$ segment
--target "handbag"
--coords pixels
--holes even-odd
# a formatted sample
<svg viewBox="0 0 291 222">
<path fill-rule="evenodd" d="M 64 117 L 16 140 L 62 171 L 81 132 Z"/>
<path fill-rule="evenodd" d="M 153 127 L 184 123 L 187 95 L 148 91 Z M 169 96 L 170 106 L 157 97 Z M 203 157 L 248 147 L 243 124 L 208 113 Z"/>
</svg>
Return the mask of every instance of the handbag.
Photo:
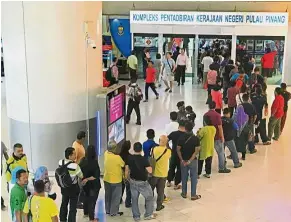
<svg viewBox="0 0 291 222">
<path fill-rule="evenodd" d="M 152 176 L 154 174 L 156 165 L 159 160 L 164 156 L 167 151 L 167 148 L 165 148 L 164 152 L 156 159 L 155 160 L 154 153 L 154 147 L 152 150 L 152 154 L 149 159 L 150 164 L 152 168 L 152 174 L 149 175 Z"/>
</svg>

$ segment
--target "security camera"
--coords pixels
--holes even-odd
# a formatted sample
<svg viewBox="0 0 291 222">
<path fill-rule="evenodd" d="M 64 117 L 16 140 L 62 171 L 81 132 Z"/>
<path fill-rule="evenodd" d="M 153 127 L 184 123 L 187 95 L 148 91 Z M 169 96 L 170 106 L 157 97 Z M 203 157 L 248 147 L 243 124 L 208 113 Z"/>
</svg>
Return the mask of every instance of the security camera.
<svg viewBox="0 0 291 222">
<path fill-rule="evenodd" d="M 93 47 L 91 48 L 96 49 L 96 46 L 95 41 L 89 38 L 87 40 L 87 44 L 91 46 L 89 47 Z"/>
</svg>

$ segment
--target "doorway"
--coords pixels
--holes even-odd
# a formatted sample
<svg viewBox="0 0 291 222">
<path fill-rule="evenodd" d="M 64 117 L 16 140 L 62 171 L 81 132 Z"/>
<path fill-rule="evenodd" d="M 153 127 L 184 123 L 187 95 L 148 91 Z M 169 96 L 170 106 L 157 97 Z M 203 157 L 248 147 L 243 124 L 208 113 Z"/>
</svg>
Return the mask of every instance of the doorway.
<svg viewBox="0 0 291 222">
<path fill-rule="evenodd" d="M 163 55 L 165 55 L 167 51 L 168 52 L 174 53 L 177 51 L 177 47 L 185 49 L 185 53 L 188 57 L 188 62 L 186 71 L 185 76 L 189 78 L 190 76 L 192 84 L 194 84 L 196 71 L 195 67 L 198 65 L 196 65 L 195 56 L 195 35 L 191 35 L 171 34 L 164 34 L 163 37 Z"/>
</svg>

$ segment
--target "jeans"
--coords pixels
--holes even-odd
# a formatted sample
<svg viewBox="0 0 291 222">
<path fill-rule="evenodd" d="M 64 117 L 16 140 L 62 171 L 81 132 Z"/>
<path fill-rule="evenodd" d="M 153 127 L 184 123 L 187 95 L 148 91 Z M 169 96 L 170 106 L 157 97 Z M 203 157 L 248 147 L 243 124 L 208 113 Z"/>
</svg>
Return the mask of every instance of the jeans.
<svg viewBox="0 0 291 222">
<path fill-rule="evenodd" d="M 157 191 L 157 208 L 160 208 L 162 206 L 164 198 L 164 193 L 166 181 L 166 178 L 161 178 L 152 176 L 154 177 L 150 178 L 150 184 L 152 188 L 152 193 L 156 187 Z"/>
<path fill-rule="evenodd" d="M 219 170 L 224 170 L 226 168 L 225 165 L 225 153 L 223 144 L 221 140 L 215 140 L 215 149 L 217 153 L 218 157 L 219 166 Z"/>
<path fill-rule="evenodd" d="M 239 164 L 239 159 L 238 154 L 236 148 L 236 146 L 234 140 L 230 140 L 232 141 L 225 141 L 225 145 L 229 150 L 231 153 L 231 155 L 234 165 L 235 166 Z"/>
<path fill-rule="evenodd" d="M 72 196 L 62 195 L 62 202 L 61 204 L 59 218 L 60 216 L 60 221 L 76 222 L 77 206 L 78 199 L 78 195 L 74 196 Z M 67 221 L 68 208 L 68 204 L 70 204 L 69 210 L 69 214 L 68 219 Z"/>
<path fill-rule="evenodd" d="M 125 205 L 126 207 L 130 207 L 131 205 L 131 194 L 130 183 L 126 181 L 127 182 L 123 182 L 122 185 L 122 192 L 121 201 L 124 193 L 124 190 L 126 190 L 126 196 Z"/>
<path fill-rule="evenodd" d="M 149 86 L 157 97 L 158 95 L 158 94 L 155 88 L 155 83 L 146 83 L 145 86 L 145 99 L 148 100 L 148 92 Z"/>
<path fill-rule="evenodd" d="M 153 214 L 154 208 L 154 201 L 153 192 L 150 185 L 149 185 L 148 181 L 142 181 L 130 180 L 130 187 L 132 199 L 132 212 L 134 220 L 139 220 L 140 218 L 140 212 L 138 203 L 139 195 L 141 194 L 145 199 L 145 213 L 144 218 L 149 217 Z"/>
<path fill-rule="evenodd" d="M 199 160 L 195 159 L 189 165 L 185 166 L 181 163 L 181 167 L 182 185 L 182 193 L 183 195 L 187 195 L 187 185 L 189 173 L 190 171 L 191 185 L 191 197 L 195 197 L 196 195 L 196 191 L 198 179 L 198 161 Z"/>
<path fill-rule="evenodd" d="M 212 160 L 212 156 L 209 157 L 204 160 L 198 160 L 198 175 L 201 175 L 204 162 L 205 160 L 205 168 L 206 174 L 210 175 L 211 173 Z"/>
<path fill-rule="evenodd" d="M 133 100 L 134 99 L 129 99 L 127 107 L 126 123 L 127 122 L 131 121 L 130 120 L 133 109 L 135 110 L 137 118 L 137 123 L 140 123 L 141 121 L 140 109 L 139 105 L 140 103 Z"/>
<path fill-rule="evenodd" d="M 269 140 L 271 140 L 273 135 L 274 132 L 274 137 L 275 139 L 279 139 L 280 135 L 281 123 L 281 118 L 270 117 L 269 119 L 268 128 L 268 136 Z"/>
<path fill-rule="evenodd" d="M 112 184 L 113 183 L 104 182 L 105 192 L 105 209 L 107 214 L 113 215 L 117 215 L 119 211 L 120 201 L 122 193 L 122 183 Z"/>
<path fill-rule="evenodd" d="M 88 215 L 90 220 L 94 220 L 95 208 L 96 202 L 98 198 L 99 192 L 100 189 L 90 192 L 89 190 L 88 194 L 86 191 L 85 193 L 83 205 L 83 209 L 84 215 Z"/>
<path fill-rule="evenodd" d="M 181 182 L 181 175 L 180 162 L 179 158 L 177 154 L 172 154 L 170 161 L 169 171 L 168 172 L 168 176 L 167 178 L 168 182 L 172 182 L 173 180 L 175 181 L 175 185 L 179 185 Z"/>
</svg>

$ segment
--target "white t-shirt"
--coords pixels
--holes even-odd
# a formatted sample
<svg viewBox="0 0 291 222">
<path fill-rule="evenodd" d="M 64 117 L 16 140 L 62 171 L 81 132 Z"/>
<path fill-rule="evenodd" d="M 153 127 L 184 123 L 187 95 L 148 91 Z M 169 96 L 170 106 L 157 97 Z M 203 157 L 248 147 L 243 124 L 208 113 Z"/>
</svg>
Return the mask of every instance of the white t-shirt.
<svg viewBox="0 0 291 222">
<path fill-rule="evenodd" d="M 205 56 L 202 60 L 201 64 L 205 65 L 204 66 L 204 72 L 208 72 L 210 70 L 209 67 L 213 62 L 213 61 L 212 57 L 208 56 Z"/>
<path fill-rule="evenodd" d="M 166 125 L 166 127 L 165 131 L 167 135 L 168 135 L 173 132 L 178 130 L 179 126 L 179 123 L 177 122 L 170 122 L 170 123 Z"/>
</svg>

